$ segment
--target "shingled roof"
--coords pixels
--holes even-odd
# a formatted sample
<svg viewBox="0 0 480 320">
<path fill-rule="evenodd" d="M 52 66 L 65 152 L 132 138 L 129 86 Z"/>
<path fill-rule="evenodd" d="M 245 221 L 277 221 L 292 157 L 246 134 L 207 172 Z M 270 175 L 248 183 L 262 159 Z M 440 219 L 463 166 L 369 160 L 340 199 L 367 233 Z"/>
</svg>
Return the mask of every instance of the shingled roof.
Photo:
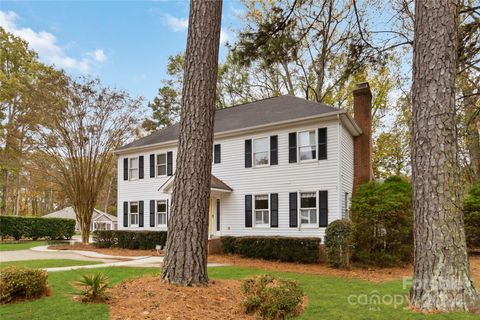
<svg viewBox="0 0 480 320">
<path fill-rule="evenodd" d="M 217 133 L 234 130 L 243 129 L 285 121 L 299 119 L 312 116 L 330 113 L 341 112 L 340 109 L 320 103 L 310 101 L 292 96 L 287 95 L 265 99 L 220 110 L 218 110 L 215 115 L 214 133 Z M 159 143 L 177 140 L 179 135 L 179 123 L 159 130 L 150 135 L 137 140 L 118 148 L 117 151 L 146 146 Z"/>
</svg>

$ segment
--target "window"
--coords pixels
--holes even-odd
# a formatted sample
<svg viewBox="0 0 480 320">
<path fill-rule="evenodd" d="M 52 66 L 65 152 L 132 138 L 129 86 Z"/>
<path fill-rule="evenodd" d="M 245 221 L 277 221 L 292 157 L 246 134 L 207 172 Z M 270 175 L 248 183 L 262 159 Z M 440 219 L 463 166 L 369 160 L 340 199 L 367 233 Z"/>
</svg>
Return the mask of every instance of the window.
<svg viewBox="0 0 480 320">
<path fill-rule="evenodd" d="M 157 176 L 165 176 L 167 173 L 167 158 L 166 153 L 162 153 L 164 154 L 158 154 L 157 157 Z"/>
<path fill-rule="evenodd" d="M 138 179 L 138 174 L 139 168 L 138 170 L 139 162 L 138 158 L 130 158 L 129 161 L 130 161 L 129 172 L 129 178 L 130 180 L 134 180 Z"/>
<path fill-rule="evenodd" d="M 300 193 L 300 219 L 302 225 L 317 225 L 317 205 L 316 192 L 308 192 L 306 193 Z"/>
<path fill-rule="evenodd" d="M 302 161 L 316 159 L 316 137 L 315 130 L 311 130 L 313 131 L 299 132 L 298 136 L 299 154 L 300 161 Z"/>
<path fill-rule="evenodd" d="M 257 166 L 268 165 L 269 163 L 269 138 L 265 137 L 267 138 L 254 139 L 253 142 L 253 151 L 254 165 Z"/>
<path fill-rule="evenodd" d="M 138 226 L 139 224 L 139 209 L 138 202 L 130 202 L 129 212 L 130 218 L 130 226 Z"/>
<path fill-rule="evenodd" d="M 254 205 L 255 211 L 254 209 L 255 215 L 255 225 L 258 226 L 268 226 L 269 224 L 269 196 L 267 195 L 256 195 L 255 198 Z"/>
<path fill-rule="evenodd" d="M 162 201 L 157 201 L 156 218 L 157 216 L 157 226 L 165 226 L 167 223 L 167 205 L 165 200 L 160 200 Z"/>
</svg>

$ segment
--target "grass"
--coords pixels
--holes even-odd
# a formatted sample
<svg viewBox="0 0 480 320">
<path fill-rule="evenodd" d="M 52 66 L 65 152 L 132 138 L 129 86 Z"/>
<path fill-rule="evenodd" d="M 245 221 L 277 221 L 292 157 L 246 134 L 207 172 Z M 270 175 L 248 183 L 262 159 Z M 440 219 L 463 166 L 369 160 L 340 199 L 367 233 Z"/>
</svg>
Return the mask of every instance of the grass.
<svg viewBox="0 0 480 320">
<path fill-rule="evenodd" d="M 15 243 L 13 242 L 1 242 L 0 245 L 0 251 L 9 251 L 24 250 L 29 249 L 33 247 L 45 245 L 45 241 L 20 241 Z"/>
<path fill-rule="evenodd" d="M 64 267 L 68 266 L 87 265 L 100 264 L 104 262 L 98 261 L 89 261 L 79 260 L 57 259 L 47 259 L 45 260 L 34 260 L 20 261 L 0 262 L 0 270 L 13 265 L 16 266 L 21 266 L 33 268 L 43 268 Z"/>
<path fill-rule="evenodd" d="M 404 309 L 404 300 L 400 306 L 389 303 L 388 297 L 403 297 L 408 294 L 408 289 L 402 289 L 402 281 L 394 281 L 378 284 L 360 280 L 291 273 L 273 272 L 266 272 L 258 269 L 231 266 L 229 267 L 209 268 L 210 279 L 242 279 L 248 276 L 263 273 L 269 273 L 282 277 L 297 280 L 308 296 L 309 300 L 308 309 L 297 319 L 456 319 L 477 319 L 478 316 L 462 313 L 423 315 Z M 72 301 L 70 295 L 74 290 L 70 283 L 79 279 L 81 275 L 101 271 L 109 276 L 111 284 L 115 284 L 125 279 L 150 274 L 158 274 L 158 269 L 138 268 L 123 268 L 118 267 L 90 270 L 78 270 L 50 273 L 49 282 L 53 289 L 53 295 L 39 300 L 0 306 L 0 319 L 7 320 L 30 319 L 34 320 L 67 319 L 77 320 L 90 319 L 109 319 L 108 306 L 103 304 L 84 304 Z M 383 298 L 385 303 L 374 303 L 371 298 L 378 295 Z M 362 297 L 366 297 L 371 303 L 363 304 Z"/>
</svg>

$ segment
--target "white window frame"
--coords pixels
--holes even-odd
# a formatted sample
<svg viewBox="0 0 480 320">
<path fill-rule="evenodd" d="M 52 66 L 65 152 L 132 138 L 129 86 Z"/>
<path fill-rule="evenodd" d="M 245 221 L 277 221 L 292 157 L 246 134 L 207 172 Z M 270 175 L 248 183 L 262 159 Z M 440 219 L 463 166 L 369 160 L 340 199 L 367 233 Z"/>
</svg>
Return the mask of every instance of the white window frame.
<svg viewBox="0 0 480 320">
<path fill-rule="evenodd" d="M 266 137 L 261 137 L 252 139 L 252 161 L 253 167 L 266 167 L 270 166 L 270 137 L 268 136 Z M 266 150 L 267 156 L 267 164 L 261 164 L 257 165 L 255 159 L 255 141 L 258 140 L 263 140 L 261 139 L 266 139 L 267 141 L 267 152 Z"/>
<path fill-rule="evenodd" d="M 297 154 L 298 162 L 310 162 L 317 161 L 318 159 L 318 134 L 317 129 L 309 129 L 305 130 L 299 131 L 297 133 Z M 311 159 L 302 160 L 301 158 L 301 154 L 300 149 L 301 149 L 300 142 L 300 134 L 303 133 L 309 133 L 313 131 L 314 133 L 315 139 L 314 146 L 313 146 L 315 150 L 315 158 Z"/>
<path fill-rule="evenodd" d="M 131 227 L 139 227 L 139 202 L 137 201 L 131 201 L 133 202 L 129 202 L 129 213 L 128 218 L 130 228 Z M 137 210 L 137 212 L 136 213 L 132 213 L 132 204 L 136 204 Z M 137 216 L 136 220 L 137 222 L 136 224 L 132 224 L 132 216 L 135 215 Z"/>
<path fill-rule="evenodd" d="M 253 195 L 253 224 L 255 227 L 264 228 L 270 227 L 270 208 L 271 210 L 270 201 L 270 194 L 266 193 L 264 194 L 259 194 Z M 261 196 L 266 196 L 267 198 L 268 208 L 266 209 L 256 209 L 256 205 L 255 207 L 256 201 L 256 197 L 260 197 Z M 262 222 L 261 224 L 256 222 L 256 212 L 258 211 L 262 211 Z M 267 215 L 268 221 L 267 223 L 264 223 L 264 212 L 267 211 Z"/>
<path fill-rule="evenodd" d="M 156 225 L 158 227 L 163 227 L 167 226 L 167 218 L 168 218 L 167 214 L 168 210 L 167 205 L 167 201 L 165 200 L 157 200 L 156 203 L 155 213 Z M 164 203 L 165 205 L 165 210 L 164 212 L 158 211 L 158 207 L 159 203 Z M 159 221 L 160 221 L 159 216 L 160 215 L 165 215 L 165 222 L 164 224 L 160 224 Z"/>
<path fill-rule="evenodd" d="M 315 191 L 300 191 L 298 194 L 298 213 L 298 217 L 299 225 L 303 228 L 319 228 L 319 218 L 318 197 L 318 193 Z M 307 194 L 310 193 L 315 195 L 315 208 L 311 207 L 305 208 L 302 207 L 301 199 L 301 195 L 303 194 Z M 302 210 L 308 210 L 309 212 L 309 223 L 302 223 Z M 310 219 L 311 221 L 310 213 L 311 215 L 311 210 L 315 210 L 316 222 L 311 224 Z"/>
<path fill-rule="evenodd" d="M 135 180 L 139 179 L 139 157 L 132 157 L 134 158 L 129 158 L 129 168 L 128 166 L 129 174 L 129 180 Z M 136 160 L 137 165 L 135 169 L 132 164 L 133 160 Z M 136 173 L 134 177 L 133 172 L 137 172 Z"/>
<path fill-rule="evenodd" d="M 156 176 L 159 177 L 163 177 L 167 176 L 167 152 L 163 152 L 165 153 L 159 153 L 155 155 L 155 168 Z M 164 155 L 165 157 L 165 164 L 164 162 L 165 170 L 165 174 L 159 174 L 159 170 L 158 170 L 160 166 L 163 166 L 163 164 L 159 164 L 158 159 L 158 158 L 160 155 Z"/>
</svg>

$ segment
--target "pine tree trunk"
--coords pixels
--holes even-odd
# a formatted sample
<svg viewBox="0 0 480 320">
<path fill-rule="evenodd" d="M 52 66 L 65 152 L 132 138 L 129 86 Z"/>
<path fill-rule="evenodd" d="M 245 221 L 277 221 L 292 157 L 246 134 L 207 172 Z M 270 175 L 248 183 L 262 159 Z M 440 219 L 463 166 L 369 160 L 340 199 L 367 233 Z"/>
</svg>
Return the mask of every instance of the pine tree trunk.
<svg viewBox="0 0 480 320">
<path fill-rule="evenodd" d="M 414 196 L 414 226 L 415 246 L 414 279 L 411 291 L 411 306 L 424 311 L 452 311 L 456 310 L 473 311 L 478 307 L 479 299 L 470 277 L 468 257 L 466 246 L 460 195 L 459 170 L 457 158 L 457 141 L 455 113 L 455 87 L 457 47 L 457 24 L 456 3 L 452 1 L 428 0 L 417 0 L 415 12 L 415 33 L 413 67 L 413 142 L 412 165 Z"/>
<path fill-rule="evenodd" d="M 208 283 L 207 266 L 208 220 L 212 155 L 213 130 L 215 107 L 222 1 L 191 0 L 190 9 L 185 71 L 182 96 L 183 96 L 181 115 L 179 145 L 172 199 L 172 208 L 164 264 L 162 271 L 162 277 L 164 281 L 181 285 L 191 285 L 204 284 Z"/>
</svg>

